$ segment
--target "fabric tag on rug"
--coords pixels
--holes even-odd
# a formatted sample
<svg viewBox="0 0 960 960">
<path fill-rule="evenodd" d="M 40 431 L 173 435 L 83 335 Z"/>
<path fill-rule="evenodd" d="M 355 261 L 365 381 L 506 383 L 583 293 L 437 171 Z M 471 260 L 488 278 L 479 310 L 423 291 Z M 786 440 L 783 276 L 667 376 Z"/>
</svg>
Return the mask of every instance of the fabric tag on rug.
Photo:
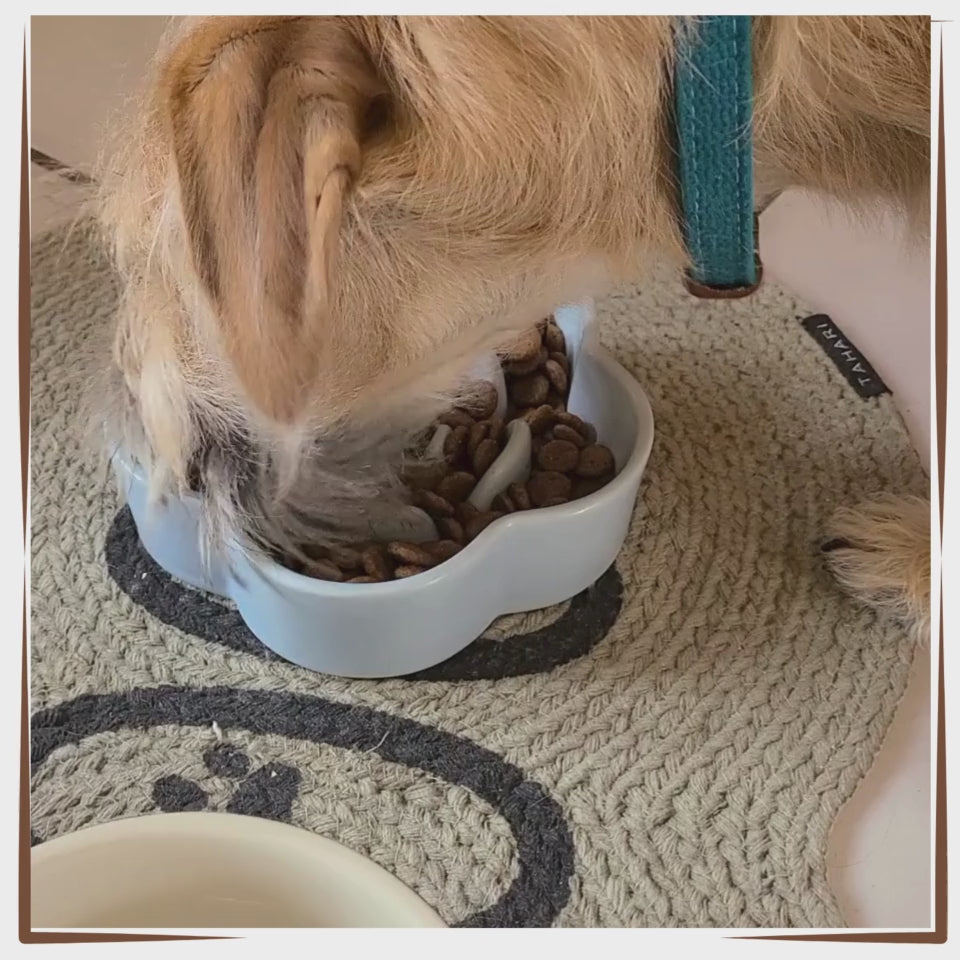
<svg viewBox="0 0 960 960">
<path fill-rule="evenodd" d="M 847 339 L 827 314 L 815 314 L 802 320 L 802 325 L 827 354 L 860 397 L 869 398 L 886 394 L 891 392 L 864 356 L 848 338 Z"/>
</svg>

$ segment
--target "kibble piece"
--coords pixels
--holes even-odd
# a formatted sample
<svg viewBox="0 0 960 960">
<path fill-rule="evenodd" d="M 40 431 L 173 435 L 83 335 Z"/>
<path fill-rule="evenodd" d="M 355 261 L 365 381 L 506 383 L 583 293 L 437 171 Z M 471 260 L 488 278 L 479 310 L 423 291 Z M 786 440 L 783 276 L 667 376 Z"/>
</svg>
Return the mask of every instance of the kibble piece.
<svg viewBox="0 0 960 960">
<path fill-rule="evenodd" d="M 472 421 L 470 426 L 460 425 L 453 429 L 444 442 L 444 458 L 448 464 L 453 464 L 458 460 L 468 441 L 469 432 L 472 428 L 473 424 Z"/>
<path fill-rule="evenodd" d="M 439 460 L 429 462 L 416 462 L 404 465 L 400 474 L 402 481 L 412 488 L 431 490 L 435 489 L 438 483 L 447 472 L 447 465 Z"/>
<path fill-rule="evenodd" d="M 533 473 L 528 483 L 527 488 L 531 501 L 535 507 L 542 507 L 549 501 L 559 498 L 568 498 L 572 489 L 572 480 L 562 473 L 550 471 L 542 471 Z"/>
<path fill-rule="evenodd" d="M 532 505 L 527 489 L 523 484 L 517 483 L 511 483 L 507 489 L 507 494 L 515 506 L 519 510 L 526 510 L 531 509 Z"/>
<path fill-rule="evenodd" d="M 489 511 L 479 512 L 466 523 L 464 528 L 467 539 L 472 540 L 481 532 L 494 521 L 504 515 L 500 511 Z"/>
<path fill-rule="evenodd" d="M 328 549 L 329 559 L 341 569 L 346 571 L 355 570 L 362 566 L 362 557 L 360 551 L 348 546 L 333 546 Z"/>
<path fill-rule="evenodd" d="M 443 539 L 422 544 L 423 549 L 430 553 L 435 563 L 441 563 L 449 559 L 458 553 L 462 548 L 462 544 L 453 540 Z"/>
<path fill-rule="evenodd" d="M 543 374 L 536 373 L 527 376 L 521 377 L 513 381 L 510 386 L 510 396 L 518 406 L 539 406 L 545 402 L 549 391 L 549 382 Z"/>
<path fill-rule="evenodd" d="M 464 526 L 480 512 L 475 506 L 468 501 L 456 505 L 456 514 L 458 519 Z"/>
<path fill-rule="evenodd" d="M 614 457 L 609 448 L 601 444 L 594 443 L 583 448 L 579 454 L 579 461 L 576 468 L 577 475 L 586 478 L 595 478 L 604 476 L 613 472 L 615 467 Z"/>
<path fill-rule="evenodd" d="M 341 570 L 333 563 L 326 560 L 318 559 L 313 560 L 309 563 L 304 565 L 303 574 L 312 578 L 328 581 L 341 582 L 345 579 Z"/>
<path fill-rule="evenodd" d="M 503 417 L 498 416 L 494 416 L 487 421 L 488 427 L 487 436 L 499 444 L 503 438 L 505 427 L 505 421 Z"/>
<path fill-rule="evenodd" d="M 530 428 L 531 433 L 535 436 L 541 434 L 553 423 L 554 417 L 554 410 L 548 405 L 544 404 L 539 406 L 531 408 L 524 412 L 523 417 L 527 422 Z"/>
<path fill-rule="evenodd" d="M 491 504 L 492 509 L 506 514 L 514 512 L 516 507 L 507 493 L 503 492 L 494 497 Z"/>
<path fill-rule="evenodd" d="M 553 322 L 549 322 L 543 332 L 543 342 L 549 352 L 559 352 L 564 353 L 566 350 L 566 343 L 564 335 L 558 326 Z"/>
<path fill-rule="evenodd" d="M 605 486 L 608 481 L 608 478 L 580 478 L 574 484 L 571 499 L 579 499 L 590 495 Z"/>
<path fill-rule="evenodd" d="M 558 363 L 554 360 L 548 359 L 544 366 L 544 372 L 553 388 L 562 396 L 566 394 L 568 387 L 568 378 L 566 370 Z"/>
<path fill-rule="evenodd" d="M 404 541 L 395 541 L 387 544 L 386 549 L 389 556 L 403 565 L 414 565 L 426 568 L 432 566 L 435 562 L 433 555 L 422 545 Z"/>
<path fill-rule="evenodd" d="M 578 416 L 568 411 L 564 411 L 555 413 L 555 419 L 557 423 L 561 423 L 576 430 L 590 442 L 594 442 L 589 439 L 587 429 L 588 425 Z"/>
<path fill-rule="evenodd" d="M 462 544 L 465 539 L 465 534 L 462 526 L 459 521 L 451 517 L 444 517 L 437 520 L 437 528 L 439 533 L 447 540 Z"/>
<path fill-rule="evenodd" d="M 541 333 L 536 327 L 532 327 L 525 331 L 512 342 L 499 352 L 505 362 L 525 361 L 537 355 L 541 346 Z"/>
<path fill-rule="evenodd" d="M 478 477 L 483 475 L 498 456 L 500 451 L 499 444 L 495 441 L 488 438 L 480 442 L 473 455 L 473 466 L 474 472 Z"/>
<path fill-rule="evenodd" d="M 495 413 L 499 400 L 499 396 L 496 386 L 488 381 L 480 381 L 471 385 L 468 396 L 457 407 L 477 420 L 486 420 Z"/>
<path fill-rule="evenodd" d="M 416 565 L 399 565 L 394 571 L 394 578 L 399 579 L 408 578 L 424 572 L 426 568 Z"/>
<path fill-rule="evenodd" d="M 437 422 L 455 428 L 461 426 L 469 427 L 475 422 L 475 418 L 463 409 L 457 408 L 446 412 L 437 418 Z"/>
<path fill-rule="evenodd" d="M 383 582 L 375 577 L 362 575 L 361 576 L 353 577 L 346 581 L 348 583 L 372 583 Z"/>
<path fill-rule="evenodd" d="M 451 503 L 457 503 L 463 501 L 469 496 L 476 484 L 476 479 L 473 474 L 466 471 L 456 471 L 449 474 L 441 480 L 437 487 L 436 493 Z"/>
<path fill-rule="evenodd" d="M 472 460 L 475 451 L 480 442 L 488 436 L 489 426 L 489 421 L 480 421 L 470 427 L 466 446 L 467 454 Z"/>
<path fill-rule="evenodd" d="M 556 471 L 562 473 L 574 470 L 578 465 L 580 454 L 579 448 L 568 440 L 560 439 L 555 439 L 544 444 L 540 449 L 537 455 L 537 463 L 545 471 Z"/>
<path fill-rule="evenodd" d="M 517 377 L 530 374 L 539 369 L 548 359 L 549 354 L 545 347 L 540 347 L 537 353 L 533 354 L 530 358 L 512 362 L 504 365 L 504 373 L 508 376 Z"/>
<path fill-rule="evenodd" d="M 413 498 L 415 504 L 423 509 L 432 515 L 446 517 L 450 517 L 454 516 L 455 512 L 453 505 L 443 497 L 431 491 L 425 490 L 415 490 Z"/>
<path fill-rule="evenodd" d="M 568 425 L 559 422 L 552 430 L 553 439 L 567 441 L 574 444 L 578 449 L 583 447 L 588 443 L 582 434 Z"/>
<path fill-rule="evenodd" d="M 387 558 L 386 554 L 382 547 L 374 545 L 365 549 L 362 553 L 362 562 L 365 573 L 376 580 L 381 581 L 391 579 L 393 574 L 393 566 Z"/>
<path fill-rule="evenodd" d="M 565 353 L 559 352 L 553 352 L 549 354 L 549 359 L 558 364 L 569 377 L 570 369 L 570 362 Z"/>
<path fill-rule="evenodd" d="M 566 402 L 564 397 L 552 388 L 548 392 L 546 402 L 555 412 L 566 412 Z"/>
<path fill-rule="evenodd" d="M 562 505 L 569 502 L 569 498 L 565 497 L 555 497 L 547 500 L 540 506 L 543 508 L 547 508 L 553 506 Z"/>
<path fill-rule="evenodd" d="M 583 435 L 588 444 L 593 444 L 597 442 L 598 437 L 596 429 L 591 423 L 583 422 Z"/>
</svg>

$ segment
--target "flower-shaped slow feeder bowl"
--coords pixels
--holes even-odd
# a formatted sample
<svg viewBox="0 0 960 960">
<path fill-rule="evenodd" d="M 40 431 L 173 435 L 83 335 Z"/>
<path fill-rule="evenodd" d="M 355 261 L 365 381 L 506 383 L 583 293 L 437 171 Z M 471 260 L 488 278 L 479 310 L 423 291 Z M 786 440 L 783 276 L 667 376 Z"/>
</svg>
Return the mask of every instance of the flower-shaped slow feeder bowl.
<svg viewBox="0 0 960 960">
<path fill-rule="evenodd" d="M 501 615 L 546 607 L 567 600 L 596 581 L 614 561 L 625 539 L 641 478 L 652 446 L 654 430 L 652 410 L 640 385 L 597 341 L 591 302 L 559 308 L 554 317 L 566 336 L 572 369 L 568 409 L 595 426 L 599 439 L 613 451 L 617 475 L 600 490 L 570 503 L 512 513 L 493 522 L 451 559 L 411 578 L 372 584 L 328 582 L 305 576 L 233 544 L 226 555 L 203 565 L 198 546 L 199 498 L 189 496 L 150 502 L 147 479 L 141 468 L 120 454 L 113 463 L 145 549 L 161 567 L 188 584 L 232 599 L 250 630 L 265 645 L 292 663 L 327 674 L 369 678 L 405 675 L 436 665 L 464 649 Z"/>
</svg>

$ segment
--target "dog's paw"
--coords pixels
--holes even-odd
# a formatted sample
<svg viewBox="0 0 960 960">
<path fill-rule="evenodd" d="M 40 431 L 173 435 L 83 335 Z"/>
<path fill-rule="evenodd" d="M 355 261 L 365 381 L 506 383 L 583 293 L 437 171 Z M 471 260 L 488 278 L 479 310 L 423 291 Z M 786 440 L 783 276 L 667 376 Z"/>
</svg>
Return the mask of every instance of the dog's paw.
<svg viewBox="0 0 960 960">
<path fill-rule="evenodd" d="M 851 595 L 904 623 L 922 643 L 928 641 L 930 628 L 930 501 L 924 498 L 882 495 L 851 508 L 840 508 L 831 519 L 825 541 L 821 547 L 829 567 L 841 586 Z"/>
</svg>

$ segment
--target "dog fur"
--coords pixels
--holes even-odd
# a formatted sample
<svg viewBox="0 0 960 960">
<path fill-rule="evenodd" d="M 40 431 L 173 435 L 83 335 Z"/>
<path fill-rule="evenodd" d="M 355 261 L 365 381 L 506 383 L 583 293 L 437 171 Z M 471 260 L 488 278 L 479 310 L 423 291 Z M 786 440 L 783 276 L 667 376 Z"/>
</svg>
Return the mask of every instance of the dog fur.
<svg viewBox="0 0 960 960">
<path fill-rule="evenodd" d="M 687 264 L 677 221 L 668 118 L 675 31 L 697 29 L 690 19 L 659 17 L 220 17 L 186 19 L 173 25 L 158 53 L 143 101 L 102 166 L 101 220 L 114 252 L 122 290 L 106 416 L 111 443 L 125 445 L 147 468 L 157 495 L 199 484 L 204 503 L 205 541 L 215 547 L 227 531 L 239 531 L 265 549 L 287 549 L 300 538 L 356 536 L 375 510 L 390 510 L 402 494 L 395 474 L 403 449 L 468 382 L 469 364 L 563 303 L 639 277 L 654 263 Z M 897 205 L 922 232 L 929 203 L 930 27 L 926 17 L 800 17 L 754 18 L 755 156 L 758 197 L 797 185 L 835 196 L 862 213 L 881 203 Z M 848 545 L 830 556 L 847 588 L 870 600 L 883 576 L 883 595 L 916 622 L 929 588 L 929 541 L 921 507 L 898 501 L 875 513 L 838 517 L 837 529 Z"/>
</svg>

